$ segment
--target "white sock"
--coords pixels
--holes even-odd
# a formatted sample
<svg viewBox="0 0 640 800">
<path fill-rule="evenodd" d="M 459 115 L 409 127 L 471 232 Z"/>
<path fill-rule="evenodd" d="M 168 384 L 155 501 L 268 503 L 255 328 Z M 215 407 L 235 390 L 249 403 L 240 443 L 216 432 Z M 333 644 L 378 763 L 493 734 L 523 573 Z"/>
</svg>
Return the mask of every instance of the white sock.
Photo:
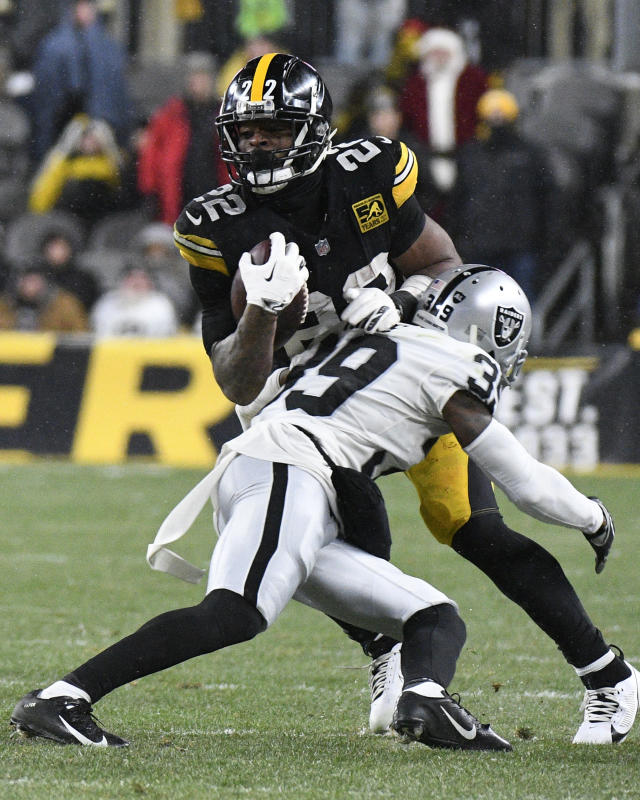
<svg viewBox="0 0 640 800">
<path fill-rule="evenodd" d="M 39 697 L 43 699 L 49 699 L 57 697 L 71 697 L 77 699 L 84 699 L 91 704 L 91 698 L 86 692 L 75 686 L 64 681 L 57 681 L 39 692 Z"/>
<path fill-rule="evenodd" d="M 580 677 L 599 671 L 609 664 L 616 657 L 613 651 L 609 650 L 609 651 L 592 663 L 580 668 L 574 667 L 577 674 Z"/>
</svg>

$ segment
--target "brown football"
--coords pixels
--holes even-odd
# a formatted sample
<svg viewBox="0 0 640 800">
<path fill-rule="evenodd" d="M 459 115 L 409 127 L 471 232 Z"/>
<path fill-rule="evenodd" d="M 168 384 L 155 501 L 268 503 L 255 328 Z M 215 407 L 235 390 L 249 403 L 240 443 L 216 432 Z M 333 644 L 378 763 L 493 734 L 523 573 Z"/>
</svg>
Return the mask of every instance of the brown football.
<svg viewBox="0 0 640 800">
<path fill-rule="evenodd" d="M 282 347 L 300 327 L 305 320 L 308 308 L 308 291 L 305 283 L 302 288 L 289 304 L 278 314 L 274 346 L 274 350 Z M 237 322 L 244 312 L 246 305 L 246 291 L 241 277 L 240 270 L 237 270 L 232 281 L 231 292 L 231 305 L 234 318 Z M 270 240 L 266 239 L 260 242 L 250 250 L 252 262 L 257 265 L 264 264 L 269 259 L 271 244 Z"/>
</svg>

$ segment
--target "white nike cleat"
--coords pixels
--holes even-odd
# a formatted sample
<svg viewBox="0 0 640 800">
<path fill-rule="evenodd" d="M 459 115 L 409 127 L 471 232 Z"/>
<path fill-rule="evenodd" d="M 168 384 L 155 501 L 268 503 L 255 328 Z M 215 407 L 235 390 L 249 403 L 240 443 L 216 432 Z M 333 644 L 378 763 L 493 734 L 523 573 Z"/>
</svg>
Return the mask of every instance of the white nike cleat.
<svg viewBox="0 0 640 800">
<path fill-rule="evenodd" d="M 371 701 L 369 723 L 370 731 L 376 734 L 386 733 L 390 727 L 395 709 L 403 687 L 403 679 L 401 671 L 401 644 L 397 643 L 389 652 L 382 655 L 372 661 L 369 668 L 369 683 L 371 694 Z"/>
<path fill-rule="evenodd" d="M 100 728 L 94 720 L 90 703 L 85 700 L 68 697 L 57 697 L 46 699 L 38 697 L 40 690 L 35 690 L 24 697 L 17 703 L 13 711 L 10 722 L 15 727 L 18 734 L 26 738 L 38 737 L 52 740 L 62 744 L 88 745 L 99 747 L 123 747 L 128 745 L 127 741 Z"/>
<path fill-rule="evenodd" d="M 573 739 L 573 743 L 584 744 L 618 744 L 624 740 L 633 726 L 640 702 L 640 673 L 629 663 L 625 662 L 631 670 L 631 675 L 612 687 L 586 690 L 581 707 L 584 712 L 584 719 Z"/>
<path fill-rule="evenodd" d="M 488 724 L 482 724 L 440 685 L 432 681 L 425 681 L 402 691 L 392 722 L 392 729 L 405 739 L 421 742 L 429 747 L 472 750 L 512 751 L 510 743 L 496 734 Z"/>
</svg>

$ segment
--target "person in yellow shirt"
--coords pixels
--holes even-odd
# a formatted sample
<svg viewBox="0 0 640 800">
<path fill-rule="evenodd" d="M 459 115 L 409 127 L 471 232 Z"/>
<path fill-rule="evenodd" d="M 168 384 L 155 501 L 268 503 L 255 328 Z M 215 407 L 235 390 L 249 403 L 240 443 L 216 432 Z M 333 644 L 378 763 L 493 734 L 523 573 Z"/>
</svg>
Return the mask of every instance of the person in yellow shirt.
<svg viewBox="0 0 640 800">
<path fill-rule="evenodd" d="M 83 114 L 75 116 L 64 130 L 56 145 L 50 150 L 32 183 L 28 204 L 31 212 L 44 213 L 54 208 L 70 211 L 89 221 L 93 221 L 103 212 L 115 209 L 120 178 L 121 156 L 110 127 L 104 121 L 92 119 Z"/>
</svg>

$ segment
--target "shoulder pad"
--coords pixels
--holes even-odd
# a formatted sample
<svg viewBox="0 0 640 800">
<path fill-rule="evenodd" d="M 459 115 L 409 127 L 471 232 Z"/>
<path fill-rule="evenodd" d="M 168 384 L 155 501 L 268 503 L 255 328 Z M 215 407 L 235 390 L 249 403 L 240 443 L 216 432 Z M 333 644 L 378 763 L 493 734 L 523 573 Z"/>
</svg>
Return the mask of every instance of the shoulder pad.
<svg viewBox="0 0 640 800">
<path fill-rule="evenodd" d="M 334 164 L 349 174 L 360 170 L 374 178 L 380 188 L 391 191 L 396 207 L 400 208 L 414 193 L 418 174 L 417 160 L 413 152 L 403 142 L 391 140 L 381 136 L 358 139 L 336 145 L 330 150 L 329 157 Z"/>
</svg>

